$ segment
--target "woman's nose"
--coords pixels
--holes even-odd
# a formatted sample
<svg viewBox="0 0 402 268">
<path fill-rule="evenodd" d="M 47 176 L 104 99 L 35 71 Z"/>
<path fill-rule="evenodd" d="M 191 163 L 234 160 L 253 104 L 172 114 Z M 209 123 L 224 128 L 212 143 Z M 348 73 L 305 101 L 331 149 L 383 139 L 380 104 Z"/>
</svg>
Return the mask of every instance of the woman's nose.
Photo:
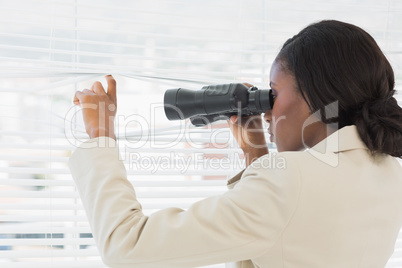
<svg viewBox="0 0 402 268">
<path fill-rule="evenodd" d="M 272 110 L 267 110 L 264 115 L 264 117 L 263 117 L 265 122 L 270 123 L 272 119 Z"/>
</svg>

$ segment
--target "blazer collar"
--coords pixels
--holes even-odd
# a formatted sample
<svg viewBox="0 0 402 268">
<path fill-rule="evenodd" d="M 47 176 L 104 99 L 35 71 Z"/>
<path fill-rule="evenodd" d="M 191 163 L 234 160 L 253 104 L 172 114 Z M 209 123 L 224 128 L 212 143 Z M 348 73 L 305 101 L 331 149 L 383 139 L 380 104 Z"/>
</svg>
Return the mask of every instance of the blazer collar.
<svg viewBox="0 0 402 268">
<path fill-rule="evenodd" d="M 344 151 L 358 149 L 367 149 L 366 145 L 364 144 L 359 135 L 356 126 L 352 125 L 353 126 L 347 126 L 340 129 L 328 136 L 328 137 L 311 148 L 306 150 L 308 152 L 319 160 L 328 165 L 333 167 L 337 166 L 339 162 L 338 153 Z M 228 181 L 228 186 L 231 190 L 234 186 L 240 179 L 244 171 L 244 170 Z"/>
<path fill-rule="evenodd" d="M 358 149 L 367 149 L 367 147 L 361 139 L 358 133 L 357 129 L 355 125 L 346 126 L 338 130 L 330 135 L 325 139 L 320 142 L 308 150 L 313 150 L 318 151 L 322 153 L 326 153 L 331 152 L 335 153 L 349 150 Z"/>
</svg>

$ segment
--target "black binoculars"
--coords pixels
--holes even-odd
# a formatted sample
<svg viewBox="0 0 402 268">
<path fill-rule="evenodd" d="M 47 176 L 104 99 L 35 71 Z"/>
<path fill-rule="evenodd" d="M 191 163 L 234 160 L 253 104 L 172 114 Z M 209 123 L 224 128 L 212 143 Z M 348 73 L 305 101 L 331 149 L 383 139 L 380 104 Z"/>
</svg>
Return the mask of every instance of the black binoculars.
<svg viewBox="0 0 402 268">
<path fill-rule="evenodd" d="M 243 84 L 239 83 L 232 84 L 212 85 L 203 87 L 201 90 L 196 91 L 180 88 L 170 89 L 165 92 L 164 99 L 164 108 L 166 116 L 170 120 L 181 120 L 189 118 L 192 124 L 196 126 L 203 126 L 219 120 L 228 120 L 232 115 L 247 116 L 260 114 L 272 109 L 274 102 L 272 94 L 272 90 L 264 89 L 260 90 L 255 87 L 249 88 Z"/>
</svg>

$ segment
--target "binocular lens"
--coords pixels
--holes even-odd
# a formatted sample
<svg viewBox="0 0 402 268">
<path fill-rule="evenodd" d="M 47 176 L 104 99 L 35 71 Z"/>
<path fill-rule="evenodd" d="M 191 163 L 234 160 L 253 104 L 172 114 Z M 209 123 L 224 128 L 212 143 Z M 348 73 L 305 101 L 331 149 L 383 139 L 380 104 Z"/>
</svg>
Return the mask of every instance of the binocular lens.
<svg viewBox="0 0 402 268">
<path fill-rule="evenodd" d="M 181 88 L 175 89 L 170 89 L 165 92 L 164 99 L 164 107 L 166 116 L 170 120 L 182 120 L 189 117 L 194 125 L 205 125 L 221 119 L 227 118 L 234 114 L 238 114 L 244 116 L 263 113 L 268 110 L 272 109 L 273 101 L 271 90 L 260 90 L 254 87 L 250 89 L 243 84 L 233 84 L 213 85 L 204 87 L 200 90 L 196 91 Z"/>
</svg>

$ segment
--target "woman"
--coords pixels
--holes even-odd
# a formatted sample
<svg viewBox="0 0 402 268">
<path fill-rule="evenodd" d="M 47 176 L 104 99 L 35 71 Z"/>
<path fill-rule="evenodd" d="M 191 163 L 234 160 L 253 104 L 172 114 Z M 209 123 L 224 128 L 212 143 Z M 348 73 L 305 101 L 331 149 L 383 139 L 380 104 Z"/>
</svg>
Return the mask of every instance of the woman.
<svg viewBox="0 0 402 268">
<path fill-rule="evenodd" d="M 391 66 L 371 36 L 356 26 L 336 21 L 324 21 L 311 25 L 286 42 L 274 62 L 270 73 L 270 82 L 275 98 L 273 109 L 265 113 L 264 118 L 270 125 L 271 140 L 276 143 L 279 153 L 274 156 L 286 161 L 285 169 L 266 166 L 268 152 L 262 129 L 261 117 L 248 118 L 246 123 L 233 116 L 229 124 L 246 157 L 248 167 L 228 182 L 229 192 L 197 202 L 186 211 L 174 208 L 162 210 L 148 217 L 143 215 L 131 184 L 127 181 L 124 166 L 118 159 L 118 150 L 114 140 L 113 120 L 116 102 L 116 85 L 112 76 L 107 76 L 108 88 L 107 94 L 100 83 L 96 82 L 91 89 L 76 93 L 74 103 L 82 105 L 86 129 L 93 142 L 108 144 L 106 148 L 78 149 L 70 159 L 70 168 L 77 185 L 92 228 L 94 237 L 105 263 L 113 267 L 194 267 L 223 262 L 235 262 L 237 267 L 384 267 L 392 252 L 402 221 L 402 169 L 395 157 L 402 157 L 402 111 L 394 97 L 394 76 Z M 96 104 L 101 109 L 85 109 L 86 105 Z"/>
</svg>

